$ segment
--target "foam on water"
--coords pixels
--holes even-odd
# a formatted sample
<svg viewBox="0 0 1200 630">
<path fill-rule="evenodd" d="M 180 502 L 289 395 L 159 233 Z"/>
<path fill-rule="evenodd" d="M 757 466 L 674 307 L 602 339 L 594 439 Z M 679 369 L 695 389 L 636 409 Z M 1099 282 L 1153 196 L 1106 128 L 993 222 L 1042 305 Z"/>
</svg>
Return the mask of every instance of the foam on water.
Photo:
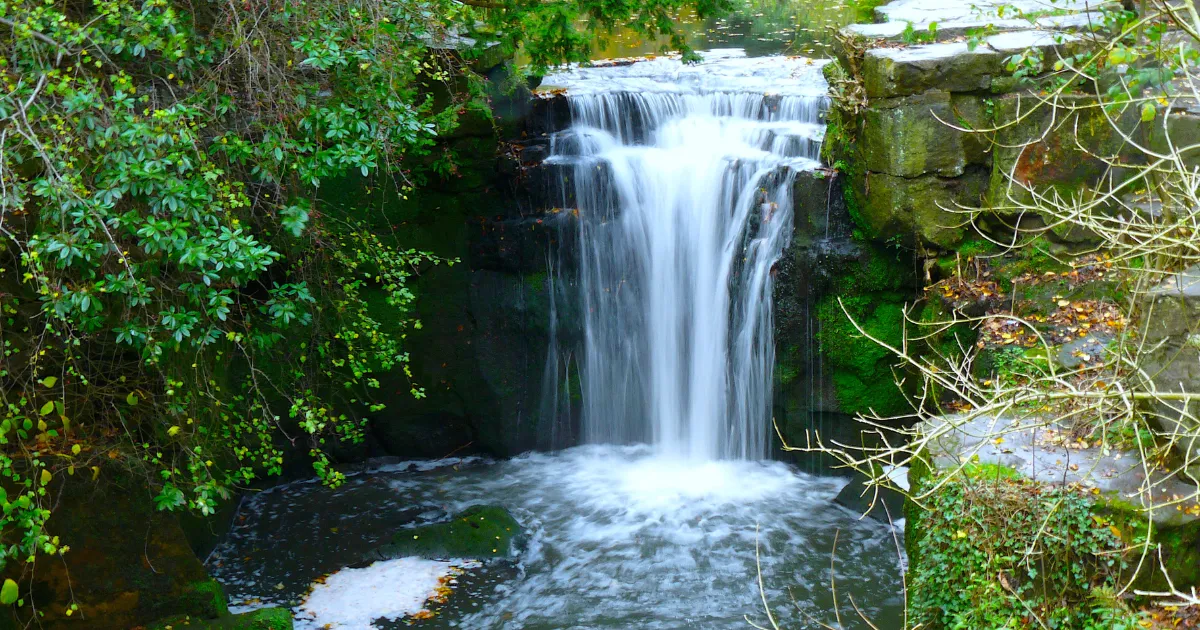
<svg viewBox="0 0 1200 630">
<path fill-rule="evenodd" d="M 412 472 L 380 472 L 354 477 L 336 491 L 311 484 L 296 484 L 248 499 L 233 534 L 209 564 L 236 601 L 256 606 L 299 602 L 312 579 L 357 561 L 403 528 L 446 517 L 476 503 L 497 504 L 509 508 L 530 534 L 526 550 L 517 558 L 477 569 L 459 579 L 468 584 L 436 618 L 419 627 L 542 629 L 589 628 L 704 629 L 745 628 L 744 614 L 764 622 L 758 590 L 755 550 L 759 545 L 768 598 L 780 617 L 802 627 L 811 618 L 833 621 L 830 576 L 835 574 L 843 610 L 850 609 L 847 593 L 883 628 L 896 628 L 900 613 L 899 561 L 894 530 L 832 504 L 845 480 L 804 475 L 779 462 L 707 461 L 663 456 L 648 446 L 619 447 L 596 445 L 550 454 L 530 454 L 507 461 Z M 835 534 L 837 541 L 837 569 L 829 572 Z"/>
</svg>

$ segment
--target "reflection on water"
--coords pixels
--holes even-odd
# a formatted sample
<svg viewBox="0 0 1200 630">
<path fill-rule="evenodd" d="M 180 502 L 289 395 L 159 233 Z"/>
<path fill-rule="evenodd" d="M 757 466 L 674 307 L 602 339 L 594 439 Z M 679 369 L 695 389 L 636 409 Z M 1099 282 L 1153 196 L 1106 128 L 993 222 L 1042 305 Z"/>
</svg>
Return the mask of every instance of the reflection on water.
<svg viewBox="0 0 1200 630">
<path fill-rule="evenodd" d="M 781 53 L 823 58 L 830 57 L 829 48 L 835 30 L 852 23 L 872 21 L 871 9 L 880 2 L 868 0 L 735 0 L 735 7 L 732 13 L 722 18 L 701 20 L 690 10 L 682 12 L 677 22 L 692 47 L 697 50 L 720 48 L 742 48 L 750 57 Z M 596 37 L 592 59 L 608 59 L 657 53 L 668 43 L 666 39 L 653 40 L 628 30 L 619 30 L 606 37 Z"/>
</svg>

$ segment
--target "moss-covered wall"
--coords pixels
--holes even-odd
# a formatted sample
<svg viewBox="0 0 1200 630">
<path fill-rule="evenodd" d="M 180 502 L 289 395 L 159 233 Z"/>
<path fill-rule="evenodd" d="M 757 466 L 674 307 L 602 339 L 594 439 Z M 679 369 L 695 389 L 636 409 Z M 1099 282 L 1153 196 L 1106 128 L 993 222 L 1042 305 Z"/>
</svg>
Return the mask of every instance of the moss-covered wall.
<svg viewBox="0 0 1200 630">
<path fill-rule="evenodd" d="M 865 245 L 861 259 L 843 269 L 829 290 L 817 302 L 816 313 L 818 346 L 824 361 L 824 375 L 832 384 L 840 411 L 851 414 L 875 412 L 887 416 L 897 415 L 911 410 L 895 380 L 903 373 L 892 370 L 897 362 L 893 353 L 869 337 L 899 348 L 904 327 L 904 309 L 914 293 L 911 257 L 897 250 L 876 245 Z"/>
<path fill-rule="evenodd" d="M 49 486 L 56 504 L 55 517 L 47 524 L 50 535 L 59 537 L 70 549 L 59 558 L 43 558 L 29 568 L 28 581 L 19 579 L 17 565 L 10 565 L 3 577 L 19 580 L 23 601 L 37 604 L 9 608 L 0 614 L 0 627 L 23 627 L 36 614 L 35 626 L 51 629 L 127 630 L 169 615 L 186 614 L 201 619 L 213 618 L 226 613 L 225 597 L 220 585 L 211 579 L 194 553 L 174 513 L 155 511 L 145 480 L 118 475 L 113 468 L 104 467 L 95 481 L 86 478 L 91 472 L 81 472 L 65 483 L 58 481 Z"/>
</svg>

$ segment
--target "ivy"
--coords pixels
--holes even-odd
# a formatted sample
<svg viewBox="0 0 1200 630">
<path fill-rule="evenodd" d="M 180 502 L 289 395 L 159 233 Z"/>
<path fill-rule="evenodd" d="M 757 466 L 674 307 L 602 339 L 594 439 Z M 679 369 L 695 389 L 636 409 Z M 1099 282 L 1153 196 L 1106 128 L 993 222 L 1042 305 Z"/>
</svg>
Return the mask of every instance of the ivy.
<svg viewBox="0 0 1200 630">
<path fill-rule="evenodd" d="M 1122 554 L 1124 547 L 1113 527 L 1094 507 L 1093 502 L 1077 490 L 1050 487 L 1025 480 L 1005 470 L 980 467 L 972 473 L 945 483 L 929 500 L 917 523 L 909 525 L 919 530 L 909 581 L 909 600 L 914 624 L 931 628 L 1025 628 L 1136 629 L 1139 618 L 1113 595 L 1125 564 Z"/>
</svg>

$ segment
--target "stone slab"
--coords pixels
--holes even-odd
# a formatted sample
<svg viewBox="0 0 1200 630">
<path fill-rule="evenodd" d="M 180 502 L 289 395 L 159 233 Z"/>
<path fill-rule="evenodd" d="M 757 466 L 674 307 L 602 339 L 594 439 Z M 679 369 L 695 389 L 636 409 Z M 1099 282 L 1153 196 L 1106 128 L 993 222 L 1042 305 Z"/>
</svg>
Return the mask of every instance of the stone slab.
<svg viewBox="0 0 1200 630">
<path fill-rule="evenodd" d="M 923 25 L 931 22 L 946 23 L 966 21 L 994 21 L 1002 18 L 1001 11 L 1010 15 L 1047 13 L 1084 12 L 1095 9 L 1097 3 L 1087 0 L 977 0 L 970 2 L 959 0 L 896 0 L 875 8 L 876 22 L 910 22 Z"/>
<path fill-rule="evenodd" d="M 976 457 L 979 463 L 1001 465 L 1015 470 L 1027 478 L 1050 485 L 1076 484 L 1085 488 L 1096 488 L 1101 495 L 1143 508 L 1156 524 L 1173 526 L 1192 522 L 1199 518 L 1167 504 L 1175 497 L 1185 497 L 1196 493 L 1196 486 L 1183 481 L 1176 475 L 1156 470 L 1150 473 L 1152 502 L 1143 491 L 1148 479 L 1137 451 L 1106 450 L 1099 447 L 1078 449 L 1046 444 L 1043 440 L 1050 423 L 1040 418 L 1020 419 L 987 415 L 954 414 L 927 422 L 920 428 L 924 435 L 933 436 L 928 451 L 937 469 L 950 470 Z"/>
<path fill-rule="evenodd" d="M 969 36 L 973 30 L 990 26 L 999 31 L 1036 30 L 1064 30 L 1069 31 L 1088 30 L 1100 24 L 1100 14 L 1092 12 L 1043 17 L 1031 20 L 1018 18 L 1014 19 L 995 19 L 969 18 L 936 23 L 936 38 L 938 42 Z M 898 42 L 903 40 L 903 36 L 910 22 L 900 21 L 892 21 L 878 23 L 849 25 L 842 30 L 843 34 L 871 39 Z M 928 33 L 929 23 L 911 23 L 918 34 Z"/>
<path fill-rule="evenodd" d="M 1025 30 L 993 35 L 973 49 L 965 42 L 942 43 L 900 48 L 878 48 L 868 51 L 863 61 L 863 79 L 866 93 L 871 99 L 911 95 L 934 89 L 955 92 L 987 91 L 993 88 L 993 79 L 1010 75 L 1004 68 L 1007 57 L 1031 48 L 1040 49 L 1047 60 L 1057 58 L 1057 49 L 1078 40 L 1076 36 L 1066 33 L 1041 30 Z"/>
</svg>

